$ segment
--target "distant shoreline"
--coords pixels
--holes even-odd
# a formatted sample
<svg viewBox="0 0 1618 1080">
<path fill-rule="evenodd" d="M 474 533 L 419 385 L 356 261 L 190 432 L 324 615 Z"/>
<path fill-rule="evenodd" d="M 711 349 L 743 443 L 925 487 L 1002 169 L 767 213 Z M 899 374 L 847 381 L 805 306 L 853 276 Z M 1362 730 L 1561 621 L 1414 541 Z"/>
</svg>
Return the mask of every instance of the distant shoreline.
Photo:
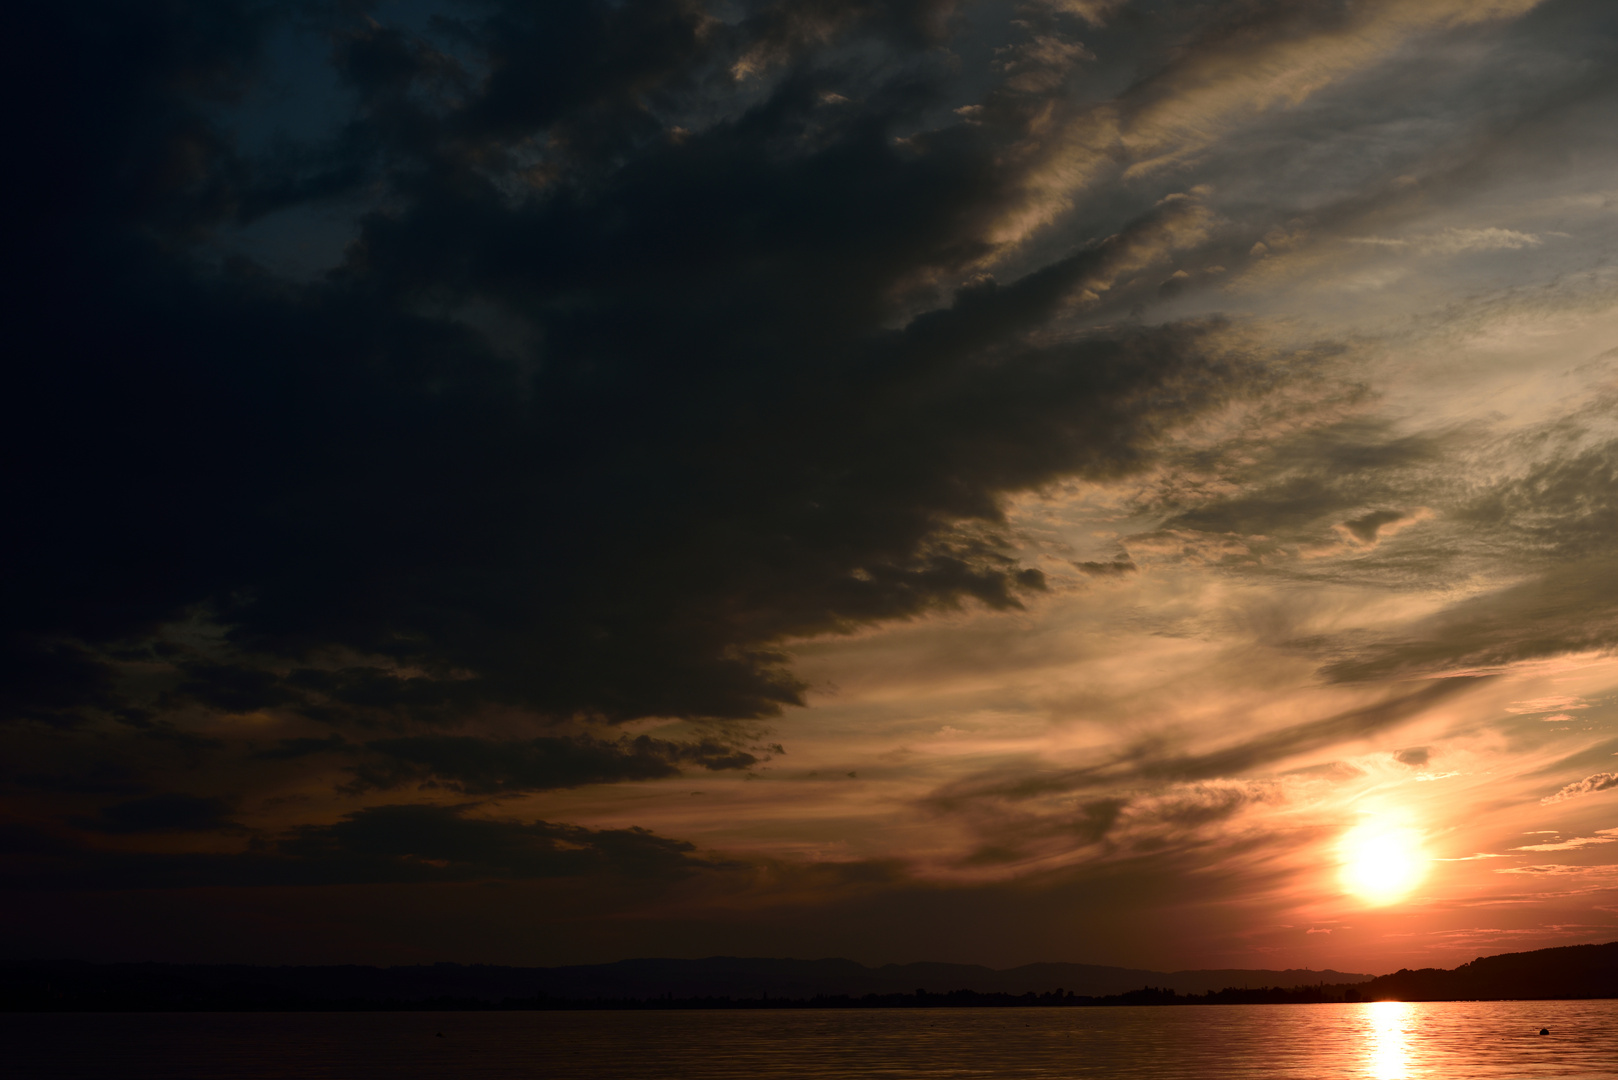
<svg viewBox="0 0 1618 1080">
<path fill-rule="evenodd" d="M 1185 1007 L 1189 1006 L 1363 1004 L 1407 1001 L 1391 998 L 1261 996 L 1238 991 L 1241 996 L 1163 994 L 1160 1000 L 1137 1000 L 1135 995 L 1117 995 L 1102 999 L 1080 999 L 1057 1002 L 1033 1001 L 1007 995 L 948 994 L 932 995 L 934 1001 L 898 1001 L 854 999 L 806 999 L 547 1000 L 490 1002 L 464 999 L 445 1001 L 309 1001 L 269 1005 L 184 1003 L 180 1004 L 37 1001 L 29 1004 L 0 1006 L 0 1012 L 13 1014 L 44 1013 L 385 1013 L 512 1012 L 843 1011 L 908 1009 Z M 1413 1004 L 1477 1001 L 1587 1001 L 1618 1000 L 1618 994 L 1592 997 L 1446 998 L 1408 999 Z"/>
<path fill-rule="evenodd" d="M 405 1000 L 383 999 L 248 1001 L 130 1001 L 94 996 L 55 999 L 45 996 L 21 1004 L 9 1002 L 0 1007 L 9 1012 L 54 1012 L 77 1011 L 120 1012 L 298 1012 L 602 1011 L 827 1010 L 949 1008 L 1177 1006 L 1182 1005 L 1357 1003 L 1363 1000 L 1351 990 L 1346 994 L 1313 988 L 1233 988 L 1204 995 L 1178 994 L 1171 990 L 1148 987 L 1133 992 L 1097 997 L 1068 994 L 986 994 L 968 990 L 940 993 L 869 995 L 862 997 L 829 995 L 806 998 L 742 998 L 720 997 L 609 999 L 584 999 L 545 997 L 491 1001 L 469 998 Z"/>
<path fill-rule="evenodd" d="M 529 968 L 446 964 L 383 968 L 349 965 L 320 967 L 35 961 L 0 963 L 0 1012 L 242 1012 L 824 1010 L 930 1008 L 1077 1007 L 1357 1003 L 1384 1000 L 1417 1001 L 1597 1000 L 1618 998 L 1618 942 L 1488 956 L 1453 969 L 1404 970 L 1371 979 L 1337 972 L 1227 970 L 1162 973 L 1074 964 L 1037 964 L 1001 971 L 967 965 L 915 964 L 871 968 L 849 961 L 714 957 L 698 960 L 636 960 L 568 968 Z M 1170 984 L 1215 986 L 1245 979 L 1293 980 L 1291 985 L 1246 985 L 1180 992 Z M 1095 991 L 1131 983 L 1137 988 Z"/>
</svg>

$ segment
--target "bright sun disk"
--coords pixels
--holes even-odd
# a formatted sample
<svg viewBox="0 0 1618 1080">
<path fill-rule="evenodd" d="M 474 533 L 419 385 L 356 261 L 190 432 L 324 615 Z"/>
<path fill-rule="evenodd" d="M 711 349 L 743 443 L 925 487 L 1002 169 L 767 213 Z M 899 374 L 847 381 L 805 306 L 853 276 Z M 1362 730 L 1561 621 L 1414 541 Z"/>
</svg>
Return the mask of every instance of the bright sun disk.
<svg viewBox="0 0 1618 1080">
<path fill-rule="evenodd" d="M 1419 884 L 1426 874 L 1429 860 L 1423 850 L 1421 834 L 1414 829 L 1377 822 L 1367 822 L 1348 831 L 1341 840 L 1340 851 L 1342 863 L 1341 878 L 1344 887 L 1367 904 L 1381 906 L 1403 899 Z"/>
</svg>

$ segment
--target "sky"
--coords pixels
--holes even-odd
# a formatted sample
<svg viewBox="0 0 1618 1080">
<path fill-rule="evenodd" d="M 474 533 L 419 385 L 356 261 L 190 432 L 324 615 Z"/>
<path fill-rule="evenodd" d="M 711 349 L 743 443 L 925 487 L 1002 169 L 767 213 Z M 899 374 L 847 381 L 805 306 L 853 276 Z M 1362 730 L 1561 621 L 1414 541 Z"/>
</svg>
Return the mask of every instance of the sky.
<svg viewBox="0 0 1618 1080">
<path fill-rule="evenodd" d="M 1375 973 L 1618 936 L 1618 125 L 1618 7 L 1600 0 L 465 0 L 93 0 L 22 6 L 11 196 L 0 696 L 0 954 L 102 960 L 557 964 L 711 954 L 1019 964 L 1047 959 L 1155 968 L 1308 967 Z"/>
</svg>

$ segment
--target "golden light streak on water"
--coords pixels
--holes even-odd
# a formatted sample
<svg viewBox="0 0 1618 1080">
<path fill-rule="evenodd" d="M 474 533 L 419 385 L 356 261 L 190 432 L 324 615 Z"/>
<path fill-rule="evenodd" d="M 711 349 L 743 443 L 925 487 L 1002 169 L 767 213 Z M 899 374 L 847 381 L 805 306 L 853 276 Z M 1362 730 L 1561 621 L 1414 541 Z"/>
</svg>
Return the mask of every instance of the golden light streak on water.
<svg viewBox="0 0 1618 1080">
<path fill-rule="evenodd" d="M 1408 1002 L 1384 1001 L 1365 1005 L 1367 1062 L 1365 1074 L 1371 1080 L 1410 1080 L 1412 1075 L 1410 1063 L 1409 1030 L 1414 1010 Z"/>
</svg>

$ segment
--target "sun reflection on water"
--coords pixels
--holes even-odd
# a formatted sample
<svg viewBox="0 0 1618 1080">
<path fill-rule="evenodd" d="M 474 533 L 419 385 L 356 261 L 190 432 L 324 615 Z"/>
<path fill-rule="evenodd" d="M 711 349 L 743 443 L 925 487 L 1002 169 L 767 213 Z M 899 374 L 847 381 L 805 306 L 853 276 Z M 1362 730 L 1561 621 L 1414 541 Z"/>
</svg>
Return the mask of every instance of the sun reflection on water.
<svg viewBox="0 0 1618 1080">
<path fill-rule="evenodd" d="M 1413 1009 L 1407 1002 L 1383 1001 L 1364 1005 L 1365 1013 L 1366 1059 L 1365 1076 L 1372 1080 L 1410 1080 L 1414 1075 L 1411 1069 L 1407 1039 Z"/>
</svg>

